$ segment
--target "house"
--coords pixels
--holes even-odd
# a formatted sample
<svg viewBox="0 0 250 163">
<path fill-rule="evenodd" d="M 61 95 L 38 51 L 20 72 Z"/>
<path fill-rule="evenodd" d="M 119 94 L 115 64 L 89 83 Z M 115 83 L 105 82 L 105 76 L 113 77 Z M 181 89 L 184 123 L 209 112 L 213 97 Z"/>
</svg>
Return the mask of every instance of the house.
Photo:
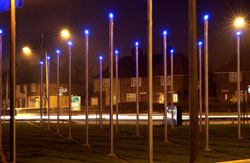
<svg viewBox="0 0 250 163">
<path fill-rule="evenodd" d="M 136 70 L 135 53 L 132 53 L 132 55 L 121 58 L 118 63 L 119 68 L 118 69 L 119 74 L 118 85 L 118 103 L 135 102 L 136 100 Z M 189 85 L 188 66 L 188 58 L 180 53 L 174 53 L 174 69 L 174 80 L 173 84 L 174 90 L 174 104 L 179 105 L 187 104 L 188 96 Z M 153 102 L 155 103 L 164 104 L 164 89 L 163 66 L 163 54 L 154 54 L 153 57 Z M 142 53 L 142 51 L 140 51 L 138 59 L 139 61 L 139 102 L 146 102 L 147 100 L 147 55 Z M 103 71 L 103 100 L 105 105 L 109 105 L 109 67 Z M 96 75 L 94 81 L 94 90 L 95 96 L 91 97 L 91 105 L 98 105 L 99 91 L 99 75 Z M 168 66 L 168 102 L 170 105 L 170 97 L 171 93 L 170 88 L 171 85 L 170 80 L 170 72 L 171 67 L 170 62 L 170 54 L 167 58 Z M 116 89 L 114 84 L 114 90 L 113 89 L 114 95 L 113 97 L 114 105 L 116 100 Z M 114 65 L 114 82 L 115 85 L 115 69 Z"/>
</svg>

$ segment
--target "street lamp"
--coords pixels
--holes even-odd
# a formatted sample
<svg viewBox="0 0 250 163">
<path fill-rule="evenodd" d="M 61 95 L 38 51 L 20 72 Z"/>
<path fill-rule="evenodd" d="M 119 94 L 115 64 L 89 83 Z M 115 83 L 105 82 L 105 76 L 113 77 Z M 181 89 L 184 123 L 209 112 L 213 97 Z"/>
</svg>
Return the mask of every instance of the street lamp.
<svg viewBox="0 0 250 163">
<path fill-rule="evenodd" d="M 201 41 L 198 42 L 199 50 L 199 103 L 200 117 L 199 116 L 200 120 L 199 118 L 200 124 L 200 132 L 202 132 L 202 48 L 203 42 Z"/>
<path fill-rule="evenodd" d="M 109 62 L 110 78 L 110 109 L 110 155 L 114 155 L 113 146 L 113 31 L 114 19 L 114 15 L 113 13 L 109 13 L 109 54 Z"/>
<path fill-rule="evenodd" d="M 234 22 L 234 26 L 237 28 L 242 28 L 243 27 L 245 23 L 244 18 L 240 17 L 236 18 Z"/>
<path fill-rule="evenodd" d="M 24 48 L 22 49 L 24 54 L 29 55 L 31 54 L 31 50 L 28 46 L 24 46 L 26 47 L 22 47 Z"/>
<path fill-rule="evenodd" d="M 137 137 L 140 136 L 139 131 L 139 94 L 138 79 L 139 74 L 138 63 L 139 47 L 139 42 L 137 41 L 135 42 L 136 58 L 136 135 Z"/>
<path fill-rule="evenodd" d="M 174 128 L 174 112 L 173 97 L 173 59 L 174 49 L 172 49 L 170 50 L 171 58 L 171 128 Z"/>
<path fill-rule="evenodd" d="M 85 38 L 85 107 L 86 117 L 85 121 L 86 119 L 85 128 L 85 142 L 87 146 L 88 144 L 88 61 L 89 45 L 89 30 L 87 29 L 84 30 Z"/>
<path fill-rule="evenodd" d="M 57 134 L 59 134 L 59 116 L 60 112 L 59 103 L 60 103 L 59 98 L 60 81 L 58 80 L 60 80 L 59 76 L 60 66 L 60 56 L 61 52 L 58 48 L 56 51 L 57 57 Z"/>
<path fill-rule="evenodd" d="M 210 151 L 209 144 L 209 112 L 209 101 L 208 78 L 209 77 L 208 74 L 208 24 L 209 14 L 205 14 L 203 18 L 204 18 L 204 53 L 205 71 L 205 151 Z"/>
<path fill-rule="evenodd" d="M 238 106 L 237 104 L 238 116 L 238 137 L 237 137 L 238 139 L 242 139 L 241 134 L 241 111 L 240 104 L 241 100 L 240 91 L 240 84 L 241 80 L 240 71 L 240 38 L 242 34 L 242 31 L 236 31 L 235 36 L 236 34 L 237 40 L 237 99 L 238 103 L 237 101 Z"/>
<path fill-rule="evenodd" d="M 62 38 L 67 39 L 70 37 L 70 33 L 67 29 L 63 29 L 61 32 L 61 34 Z"/>
<path fill-rule="evenodd" d="M 100 82 L 99 80 L 100 84 L 99 91 L 100 91 L 100 95 L 99 100 L 100 104 L 99 111 L 99 125 L 101 129 L 102 127 L 102 64 L 103 56 L 99 56 L 100 66 Z"/>
<path fill-rule="evenodd" d="M 118 117 L 119 119 L 118 114 L 118 59 L 119 51 L 117 50 L 115 50 L 116 62 L 116 131 L 118 134 L 118 122 L 119 120 Z"/>
<path fill-rule="evenodd" d="M 163 36 L 163 50 L 164 66 L 164 142 L 168 142 L 167 129 L 167 30 L 164 30 L 162 34 Z"/>
<path fill-rule="evenodd" d="M 40 73 L 41 77 L 40 81 L 41 79 L 40 88 L 40 124 L 41 128 L 43 125 L 42 114 L 43 100 L 43 66 L 44 62 L 42 61 L 39 62 L 39 63 L 41 66 L 41 75 Z"/>
<path fill-rule="evenodd" d="M 50 90 L 49 92 L 50 86 L 50 63 L 51 57 L 49 56 L 47 56 L 48 68 L 48 130 L 50 130 Z"/>
<path fill-rule="evenodd" d="M 69 139 L 70 139 L 72 138 L 71 133 L 72 118 L 71 117 L 71 65 L 72 49 L 73 43 L 72 41 L 68 41 L 67 43 L 69 52 L 69 71 L 68 86 L 69 90 L 68 94 L 69 98 Z"/>
</svg>

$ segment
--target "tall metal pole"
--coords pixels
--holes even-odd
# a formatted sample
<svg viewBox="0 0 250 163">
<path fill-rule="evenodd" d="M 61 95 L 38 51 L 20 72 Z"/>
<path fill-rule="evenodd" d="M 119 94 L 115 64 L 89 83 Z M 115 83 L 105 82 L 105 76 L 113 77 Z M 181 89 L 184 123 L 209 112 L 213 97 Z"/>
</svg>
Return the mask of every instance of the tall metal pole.
<svg viewBox="0 0 250 163">
<path fill-rule="evenodd" d="M 45 78 L 46 82 L 45 97 L 44 104 L 45 108 L 44 113 L 45 111 L 44 115 L 45 114 L 47 110 L 48 113 L 47 101 L 48 99 L 48 62 L 47 58 L 48 54 L 46 50 L 45 52 L 45 72 L 46 70 L 45 74 L 46 72 L 45 76 L 46 74 Z"/>
<path fill-rule="evenodd" d="M 110 110 L 110 155 L 114 155 L 113 142 L 113 24 L 114 26 L 113 15 L 114 17 L 113 13 L 110 13 L 109 16 L 109 59 L 110 79 Z"/>
<path fill-rule="evenodd" d="M 47 76 L 48 84 L 48 91 L 47 89 L 48 95 L 47 93 L 48 99 L 48 130 L 50 130 L 51 129 L 50 124 L 50 61 L 51 57 L 49 56 L 47 56 L 47 58 L 48 62 L 47 60 L 48 66 L 48 78 Z"/>
<path fill-rule="evenodd" d="M 197 89 L 198 81 L 198 73 L 197 48 L 197 44 L 196 39 L 197 35 L 196 22 L 196 0 L 189 0 L 189 102 L 190 128 L 190 163 L 198 163 L 199 161 L 199 152 L 200 148 L 199 139 L 198 108 L 198 87 Z"/>
<path fill-rule="evenodd" d="M 199 46 L 199 106 L 200 112 L 199 111 L 200 115 L 199 113 L 200 117 L 199 115 L 200 128 L 200 132 L 202 132 L 202 46 L 203 42 L 200 41 L 198 44 Z"/>
<path fill-rule="evenodd" d="M 40 127 L 44 126 L 43 125 L 42 113 L 43 103 L 43 65 L 44 63 L 41 59 L 40 64 L 41 68 L 41 72 L 40 76 L 41 74 L 40 83 Z"/>
<path fill-rule="evenodd" d="M 147 37 L 147 42 L 148 64 L 148 162 L 151 163 L 153 162 L 153 122 L 152 118 L 153 106 L 153 72 L 152 70 L 153 62 L 152 47 L 153 49 L 152 42 L 152 21 L 153 23 L 152 18 L 153 13 L 152 10 L 152 0 L 147 0 Z"/>
<path fill-rule="evenodd" d="M 15 67 L 15 52 L 16 54 L 15 47 L 16 38 L 15 35 L 15 27 L 16 22 L 15 17 L 15 0 L 11 0 L 10 3 L 11 3 L 10 20 L 10 28 L 11 26 L 10 33 L 10 75 L 11 73 L 10 78 L 10 162 L 16 163 L 16 133 L 15 114 L 15 87 L 16 83 L 15 72 L 16 72 Z"/>
<path fill-rule="evenodd" d="M 100 86 L 99 91 L 100 89 L 100 95 L 99 99 L 100 103 L 99 112 L 99 125 L 101 129 L 102 127 L 102 63 L 103 57 L 101 56 L 99 57 L 100 63 L 100 79 L 99 83 L 100 81 Z"/>
<path fill-rule="evenodd" d="M 241 31 L 237 31 L 236 33 L 237 39 L 237 103 L 238 119 L 238 134 L 237 138 L 240 139 L 242 139 L 241 134 L 241 110 L 240 106 L 241 98 L 240 93 L 241 95 L 240 90 L 241 75 L 240 72 L 240 37 L 242 33 Z"/>
<path fill-rule="evenodd" d="M 61 54 L 60 50 L 56 50 L 57 58 L 57 134 L 60 134 L 60 128 L 59 123 L 60 123 L 59 119 L 60 113 L 60 105 L 59 107 L 60 103 L 59 93 L 60 85 L 60 79 L 59 75 L 60 69 L 60 52 Z"/>
<path fill-rule="evenodd" d="M 86 116 L 85 131 L 85 144 L 88 145 L 88 61 L 89 45 L 89 31 L 87 30 L 85 30 L 85 111 Z"/>
<path fill-rule="evenodd" d="M 170 51 L 171 55 L 171 128 L 174 128 L 174 124 L 175 126 L 174 121 L 174 112 L 173 97 L 173 56 L 174 50 L 173 49 Z"/>
<path fill-rule="evenodd" d="M 70 139 L 72 138 L 71 133 L 71 126 L 72 124 L 71 113 L 72 115 L 71 110 L 71 65 L 72 49 L 73 43 L 70 41 L 68 41 L 69 55 L 69 71 L 68 82 L 68 86 L 69 92 L 68 90 L 69 102 L 69 111 L 68 109 L 69 113 L 69 139 Z"/>
<path fill-rule="evenodd" d="M 118 81 L 118 56 L 119 52 L 117 49 L 115 52 L 116 56 L 115 54 L 116 58 L 116 130 L 117 134 L 119 130 L 118 128 L 119 118 L 118 111 L 119 107 L 118 109 L 119 106 L 118 101 L 119 96 L 118 95 L 118 88 L 119 90 Z"/>
<path fill-rule="evenodd" d="M 204 17 L 204 22 L 205 20 L 204 27 L 204 42 L 205 54 L 204 52 L 205 58 L 204 56 L 205 62 L 205 151 L 210 151 L 209 146 L 209 116 L 208 118 L 209 110 L 209 98 L 208 81 L 208 23 L 209 15 L 206 14 Z"/>
<path fill-rule="evenodd" d="M 2 89 L 3 91 L 2 86 L 2 57 L 3 53 L 2 49 L 3 47 L 3 43 L 2 36 L 3 32 L 0 28 L 0 150 L 2 150 L 2 109 L 3 111 L 2 102 Z"/>
<path fill-rule="evenodd" d="M 139 72 L 138 63 L 139 47 L 139 42 L 137 42 L 135 43 L 136 51 L 136 135 L 137 137 L 140 136 L 139 127 L 139 91 L 138 80 Z"/>
<path fill-rule="evenodd" d="M 8 107 L 8 99 L 9 95 L 8 97 L 9 93 L 8 94 L 9 90 L 9 85 L 8 87 L 9 83 L 9 74 L 8 76 L 9 72 L 7 69 L 6 78 L 6 95 L 5 99 L 6 97 L 5 102 L 6 100 L 4 111 L 4 122 L 5 124 L 5 120 L 6 116 L 5 118 L 6 111 Z"/>
<path fill-rule="evenodd" d="M 167 32 L 165 29 L 163 32 L 163 50 L 164 66 L 164 142 L 168 142 L 167 125 Z"/>
</svg>

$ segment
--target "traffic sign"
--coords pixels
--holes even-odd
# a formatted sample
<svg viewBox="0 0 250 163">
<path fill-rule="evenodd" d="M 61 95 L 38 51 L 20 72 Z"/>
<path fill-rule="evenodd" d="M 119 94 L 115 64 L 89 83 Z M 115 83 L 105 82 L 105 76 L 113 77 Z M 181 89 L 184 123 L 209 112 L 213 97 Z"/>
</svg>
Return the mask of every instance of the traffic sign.
<svg viewBox="0 0 250 163">
<path fill-rule="evenodd" d="M 67 88 L 60 88 L 59 91 L 61 93 L 66 93 L 67 92 Z"/>
<path fill-rule="evenodd" d="M 9 11 L 10 9 L 10 0 L 1 0 L 0 3 L 0 12 Z M 23 0 L 15 0 L 16 9 L 17 8 L 22 8 L 23 6 Z"/>
</svg>

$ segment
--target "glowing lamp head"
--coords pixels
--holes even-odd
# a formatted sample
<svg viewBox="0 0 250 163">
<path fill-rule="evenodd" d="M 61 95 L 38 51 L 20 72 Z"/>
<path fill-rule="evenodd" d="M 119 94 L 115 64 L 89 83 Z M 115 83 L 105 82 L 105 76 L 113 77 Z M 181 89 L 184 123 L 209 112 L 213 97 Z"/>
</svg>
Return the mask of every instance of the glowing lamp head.
<svg viewBox="0 0 250 163">
<path fill-rule="evenodd" d="M 112 19 L 114 18 L 114 14 L 112 13 L 113 12 L 109 13 L 109 18 Z"/>
<path fill-rule="evenodd" d="M 209 19 L 210 15 L 209 17 L 209 14 L 205 14 L 203 18 L 204 18 L 205 21 Z"/>
<path fill-rule="evenodd" d="M 68 39 L 70 36 L 70 34 L 68 30 L 66 29 L 65 29 L 61 31 L 61 35 L 64 39 Z"/>
<path fill-rule="evenodd" d="M 73 46 L 73 42 L 72 41 L 68 41 L 67 44 L 70 48 L 71 47 Z"/>
<path fill-rule="evenodd" d="M 139 42 L 137 40 L 135 43 L 136 48 L 137 47 L 139 46 Z"/>
<path fill-rule="evenodd" d="M 99 60 L 103 60 L 103 56 L 99 56 Z"/>
<path fill-rule="evenodd" d="M 47 60 L 51 60 L 51 56 L 47 56 Z"/>
<path fill-rule="evenodd" d="M 84 32 L 85 35 L 89 35 L 89 30 L 87 29 L 85 29 Z"/>
<path fill-rule="evenodd" d="M 200 40 L 198 43 L 199 46 L 202 46 L 203 44 L 202 40 L 201 42 Z"/>
<path fill-rule="evenodd" d="M 45 63 L 42 61 L 40 61 L 39 64 L 42 65 Z"/>
<path fill-rule="evenodd" d="M 56 55 L 57 53 L 58 55 L 62 53 L 61 52 L 58 48 L 56 51 Z"/>
<path fill-rule="evenodd" d="M 23 49 L 22 49 L 24 54 L 28 55 L 31 54 L 31 49 L 30 48 L 26 46 L 27 47 L 23 47 Z"/>
<path fill-rule="evenodd" d="M 119 51 L 117 50 L 115 50 L 115 54 L 118 55 L 119 53 Z"/>
<path fill-rule="evenodd" d="M 244 19 L 241 17 L 240 17 L 236 19 L 234 23 L 234 26 L 238 28 L 245 26 L 244 25 Z"/>
<path fill-rule="evenodd" d="M 3 29 L 0 29 L 0 35 L 4 34 L 3 33 Z"/>
<path fill-rule="evenodd" d="M 162 36 L 166 36 L 168 32 L 166 31 L 168 30 L 164 30 L 162 34 L 164 35 Z"/>
<path fill-rule="evenodd" d="M 174 49 L 171 49 L 170 52 L 172 55 L 174 53 Z"/>
<path fill-rule="evenodd" d="M 242 35 L 242 31 L 238 31 L 234 34 L 237 36 L 241 36 Z"/>
</svg>

